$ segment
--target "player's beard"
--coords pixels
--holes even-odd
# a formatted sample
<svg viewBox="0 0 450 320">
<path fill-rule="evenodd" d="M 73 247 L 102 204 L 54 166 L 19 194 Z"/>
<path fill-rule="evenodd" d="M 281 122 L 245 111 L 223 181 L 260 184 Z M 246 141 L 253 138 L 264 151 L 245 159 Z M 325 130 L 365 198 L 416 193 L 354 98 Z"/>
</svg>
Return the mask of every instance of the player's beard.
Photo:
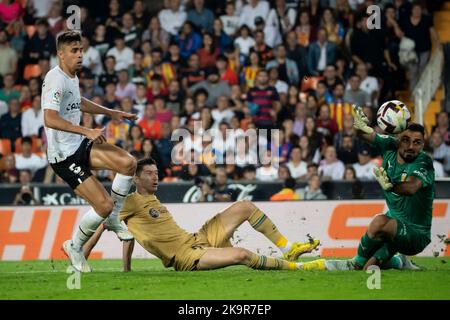
<svg viewBox="0 0 450 320">
<path fill-rule="evenodd" d="M 399 153 L 399 154 L 403 160 L 407 163 L 411 163 L 412 162 L 417 158 L 418 154 L 413 153 L 409 153 L 403 152 L 404 153 Z"/>
</svg>

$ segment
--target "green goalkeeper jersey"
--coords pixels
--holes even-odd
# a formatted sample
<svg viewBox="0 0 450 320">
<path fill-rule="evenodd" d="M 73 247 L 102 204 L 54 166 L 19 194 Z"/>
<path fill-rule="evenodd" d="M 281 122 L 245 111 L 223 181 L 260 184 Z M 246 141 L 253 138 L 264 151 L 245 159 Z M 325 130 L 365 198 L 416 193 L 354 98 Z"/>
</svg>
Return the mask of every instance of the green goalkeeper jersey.
<svg viewBox="0 0 450 320">
<path fill-rule="evenodd" d="M 424 151 L 420 152 L 418 156 L 413 162 L 401 164 L 397 162 L 397 154 L 398 144 L 396 139 L 389 136 L 377 134 L 373 145 L 378 147 L 382 150 L 383 161 L 382 166 L 385 169 L 390 180 L 393 184 L 408 181 L 409 177 L 413 176 L 421 180 L 422 184 L 421 189 L 413 195 L 400 195 L 390 191 L 384 191 L 384 196 L 386 200 L 389 211 L 387 215 L 415 225 L 417 229 L 424 231 L 430 236 L 431 223 L 432 219 L 432 206 L 434 198 L 434 180 L 435 176 L 433 164 L 433 160 Z"/>
</svg>

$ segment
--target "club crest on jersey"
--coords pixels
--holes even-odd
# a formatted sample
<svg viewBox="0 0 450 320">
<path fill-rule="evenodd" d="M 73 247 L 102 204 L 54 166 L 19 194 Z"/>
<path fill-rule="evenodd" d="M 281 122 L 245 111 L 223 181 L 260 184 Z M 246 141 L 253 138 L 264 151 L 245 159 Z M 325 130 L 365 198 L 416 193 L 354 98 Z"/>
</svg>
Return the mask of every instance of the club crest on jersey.
<svg viewBox="0 0 450 320">
<path fill-rule="evenodd" d="M 154 208 L 151 208 L 149 211 L 150 216 L 154 218 L 160 217 L 159 216 L 160 214 L 158 210 Z"/>
<path fill-rule="evenodd" d="M 403 172 L 401 176 L 401 182 L 405 182 L 407 178 L 407 173 L 405 172 Z"/>
</svg>

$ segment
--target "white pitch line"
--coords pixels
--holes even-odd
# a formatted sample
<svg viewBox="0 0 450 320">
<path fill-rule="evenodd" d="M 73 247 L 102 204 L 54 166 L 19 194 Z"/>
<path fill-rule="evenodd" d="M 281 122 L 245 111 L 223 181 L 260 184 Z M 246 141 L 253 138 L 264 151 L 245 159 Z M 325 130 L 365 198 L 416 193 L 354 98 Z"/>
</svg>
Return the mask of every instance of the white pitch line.
<svg viewBox="0 0 450 320">
<path fill-rule="evenodd" d="M 16 271 L 0 272 L 0 276 L 2 274 L 24 274 L 43 273 L 67 273 L 63 270 L 29 270 L 27 271 Z M 115 268 L 104 268 L 100 269 L 93 269 L 93 272 L 112 271 L 116 271 L 121 272 L 119 269 Z"/>
</svg>

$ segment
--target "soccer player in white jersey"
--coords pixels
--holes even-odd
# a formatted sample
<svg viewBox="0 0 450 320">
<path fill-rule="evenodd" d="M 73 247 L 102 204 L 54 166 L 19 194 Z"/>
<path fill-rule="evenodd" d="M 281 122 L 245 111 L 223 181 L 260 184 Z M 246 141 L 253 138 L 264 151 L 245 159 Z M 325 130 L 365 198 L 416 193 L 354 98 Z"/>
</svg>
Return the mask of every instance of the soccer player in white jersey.
<svg viewBox="0 0 450 320">
<path fill-rule="evenodd" d="M 92 129 L 80 126 L 81 113 L 104 114 L 114 120 L 136 120 L 136 115 L 103 107 L 81 96 L 77 74 L 81 70 L 83 49 L 81 42 L 81 33 L 74 31 L 67 31 L 60 34 L 57 38 L 57 53 L 60 64 L 47 73 L 42 88 L 42 108 L 44 112 L 44 122 L 48 143 L 47 157 L 52 169 L 73 189 L 75 193 L 85 199 L 92 207 L 82 218 L 71 239 L 64 242 L 63 249 L 70 260 L 74 268 L 81 272 L 90 272 L 91 270 L 84 256 L 82 248 L 99 226 L 103 223 L 105 228 L 115 232 L 119 239 L 125 241 L 134 239 L 132 235 L 125 226 L 118 221 L 118 214 L 131 186 L 136 167 L 136 161 L 129 153 L 118 147 L 107 143 L 103 133 L 103 129 Z M 103 186 L 91 173 L 91 169 L 108 169 L 116 172 L 112 187 L 110 196 Z"/>
</svg>

